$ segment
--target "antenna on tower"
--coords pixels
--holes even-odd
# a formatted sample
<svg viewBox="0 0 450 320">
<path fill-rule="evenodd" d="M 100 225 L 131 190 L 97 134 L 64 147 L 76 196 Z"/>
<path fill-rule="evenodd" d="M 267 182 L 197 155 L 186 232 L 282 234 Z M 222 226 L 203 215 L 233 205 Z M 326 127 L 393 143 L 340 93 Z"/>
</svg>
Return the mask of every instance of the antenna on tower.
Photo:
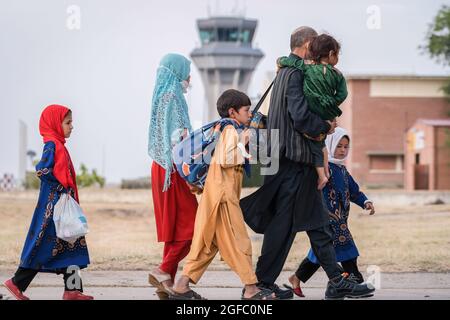
<svg viewBox="0 0 450 320">
<path fill-rule="evenodd" d="M 207 16 L 210 17 L 211 17 L 211 5 L 210 0 L 207 4 Z"/>
<path fill-rule="evenodd" d="M 239 15 L 238 0 L 235 0 L 234 5 L 231 10 L 231 14 L 234 15 Z"/>
<path fill-rule="evenodd" d="M 245 17 L 245 10 L 246 4 L 241 0 L 235 0 L 234 6 L 231 13 L 232 13 L 232 15 L 241 17 Z"/>
<path fill-rule="evenodd" d="M 216 16 L 220 15 L 220 0 L 216 0 L 216 10 L 215 14 Z"/>
</svg>

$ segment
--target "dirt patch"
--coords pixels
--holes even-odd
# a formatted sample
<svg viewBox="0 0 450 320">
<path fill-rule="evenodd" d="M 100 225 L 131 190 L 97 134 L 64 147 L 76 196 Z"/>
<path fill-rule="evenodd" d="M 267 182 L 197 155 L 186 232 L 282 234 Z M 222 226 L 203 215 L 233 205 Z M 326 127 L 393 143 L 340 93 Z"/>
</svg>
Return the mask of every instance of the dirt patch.
<svg viewBox="0 0 450 320">
<path fill-rule="evenodd" d="M 376 265 L 386 272 L 402 272 L 413 271 L 442 272 L 450 271 L 450 205 L 436 205 L 391 207 L 387 206 L 377 206 L 377 214 L 370 216 L 357 206 L 352 207 L 350 217 L 349 226 L 361 255 L 359 262 L 363 269 L 370 265 Z M 90 229 L 87 239 L 92 263 L 90 270 L 147 270 L 160 262 L 163 244 L 157 242 L 151 194 L 148 190 L 115 190 L 81 190 L 82 206 L 86 213 Z M 24 192 L 12 195 L 0 192 L 0 259 L 0 269 L 15 269 L 20 258 L 21 251 L 37 200 L 37 193 Z M 298 233 L 284 269 L 295 269 L 309 250 L 309 241 L 304 233 Z M 249 231 L 253 245 L 253 260 L 255 264 L 260 251 L 262 236 Z M 229 269 L 217 256 L 210 268 L 220 270 Z"/>
</svg>

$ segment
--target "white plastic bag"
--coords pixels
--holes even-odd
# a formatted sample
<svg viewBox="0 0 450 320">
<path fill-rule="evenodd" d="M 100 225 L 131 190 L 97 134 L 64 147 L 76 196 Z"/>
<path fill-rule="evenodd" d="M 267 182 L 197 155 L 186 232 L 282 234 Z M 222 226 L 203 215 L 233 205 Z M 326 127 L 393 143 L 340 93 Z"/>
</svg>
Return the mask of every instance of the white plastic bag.
<svg viewBox="0 0 450 320">
<path fill-rule="evenodd" d="M 64 192 L 60 197 L 54 208 L 53 219 L 55 225 L 56 233 L 57 237 L 67 242 L 74 243 L 78 238 L 83 236 L 87 234 L 88 232 L 87 220 L 81 208 L 77 202 L 68 194 Z"/>
</svg>

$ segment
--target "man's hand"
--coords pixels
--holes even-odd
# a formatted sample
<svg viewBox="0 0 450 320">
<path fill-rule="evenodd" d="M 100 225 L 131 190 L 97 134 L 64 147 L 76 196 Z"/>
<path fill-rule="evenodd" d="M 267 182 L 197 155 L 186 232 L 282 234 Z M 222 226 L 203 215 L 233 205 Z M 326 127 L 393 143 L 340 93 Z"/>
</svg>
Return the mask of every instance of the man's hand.
<svg viewBox="0 0 450 320">
<path fill-rule="evenodd" d="M 326 134 L 328 135 L 333 134 L 338 124 L 337 123 L 336 117 L 335 119 L 331 120 L 332 121 L 328 120 L 327 121 L 330 125 L 330 129 L 328 133 Z"/>
<path fill-rule="evenodd" d="M 365 209 L 368 210 L 370 210 L 370 213 L 368 214 L 372 215 L 375 214 L 375 209 L 373 203 L 369 202 L 368 201 L 365 205 Z"/>
</svg>

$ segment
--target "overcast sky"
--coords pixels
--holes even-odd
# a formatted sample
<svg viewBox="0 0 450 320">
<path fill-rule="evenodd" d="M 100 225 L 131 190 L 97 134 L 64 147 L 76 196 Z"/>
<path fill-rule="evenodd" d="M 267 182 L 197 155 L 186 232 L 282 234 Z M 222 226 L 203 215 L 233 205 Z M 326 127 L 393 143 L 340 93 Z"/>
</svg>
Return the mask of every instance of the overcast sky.
<svg viewBox="0 0 450 320">
<path fill-rule="evenodd" d="M 273 70 L 276 58 L 289 53 L 289 37 L 292 30 L 301 25 L 310 25 L 320 32 L 325 31 L 336 37 L 342 44 L 341 60 L 338 66 L 345 74 L 384 74 L 449 75 L 449 70 L 444 69 L 419 52 L 418 46 L 423 44 L 428 25 L 442 5 L 449 1 L 429 0 L 390 1 L 342 0 L 302 1 L 298 0 L 196 1 L 170 0 L 159 1 L 147 0 L 0 0 L 0 174 L 6 172 L 18 174 L 18 123 L 21 118 L 28 126 L 28 148 L 37 151 L 39 158 L 42 151 L 42 141 L 38 131 L 38 120 L 43 107 L 52 103 L 64 104 L 73 109 L 75 131 L 67 144 L 77 169 L 81 163 L 105 173 L 108 182 L 118 182 L 123 178 L 149 176 L 151 159 L 147 155 L 148 129 L 151 99 L 158 61 L 167 52 L 177 52 L 187 56 L 199 43 L 195 19 L 208 17 L 208 5 L 212 14 L 230 14 L 234 9 L 259 22 L 254 42 L 266 55 L 255 72 L 248 94 L 255 96 L 262 91 L 267 72 Z M 192 65 L 192 90 L 187 96 L 192 121 L 195 127 L 201 126 L 204 92 L 198 72 Z M 80 9 L 80 29 L 69 29 L 66 24 L 71 16 L 67 11 L 72 4 Z"/>
</svg>

